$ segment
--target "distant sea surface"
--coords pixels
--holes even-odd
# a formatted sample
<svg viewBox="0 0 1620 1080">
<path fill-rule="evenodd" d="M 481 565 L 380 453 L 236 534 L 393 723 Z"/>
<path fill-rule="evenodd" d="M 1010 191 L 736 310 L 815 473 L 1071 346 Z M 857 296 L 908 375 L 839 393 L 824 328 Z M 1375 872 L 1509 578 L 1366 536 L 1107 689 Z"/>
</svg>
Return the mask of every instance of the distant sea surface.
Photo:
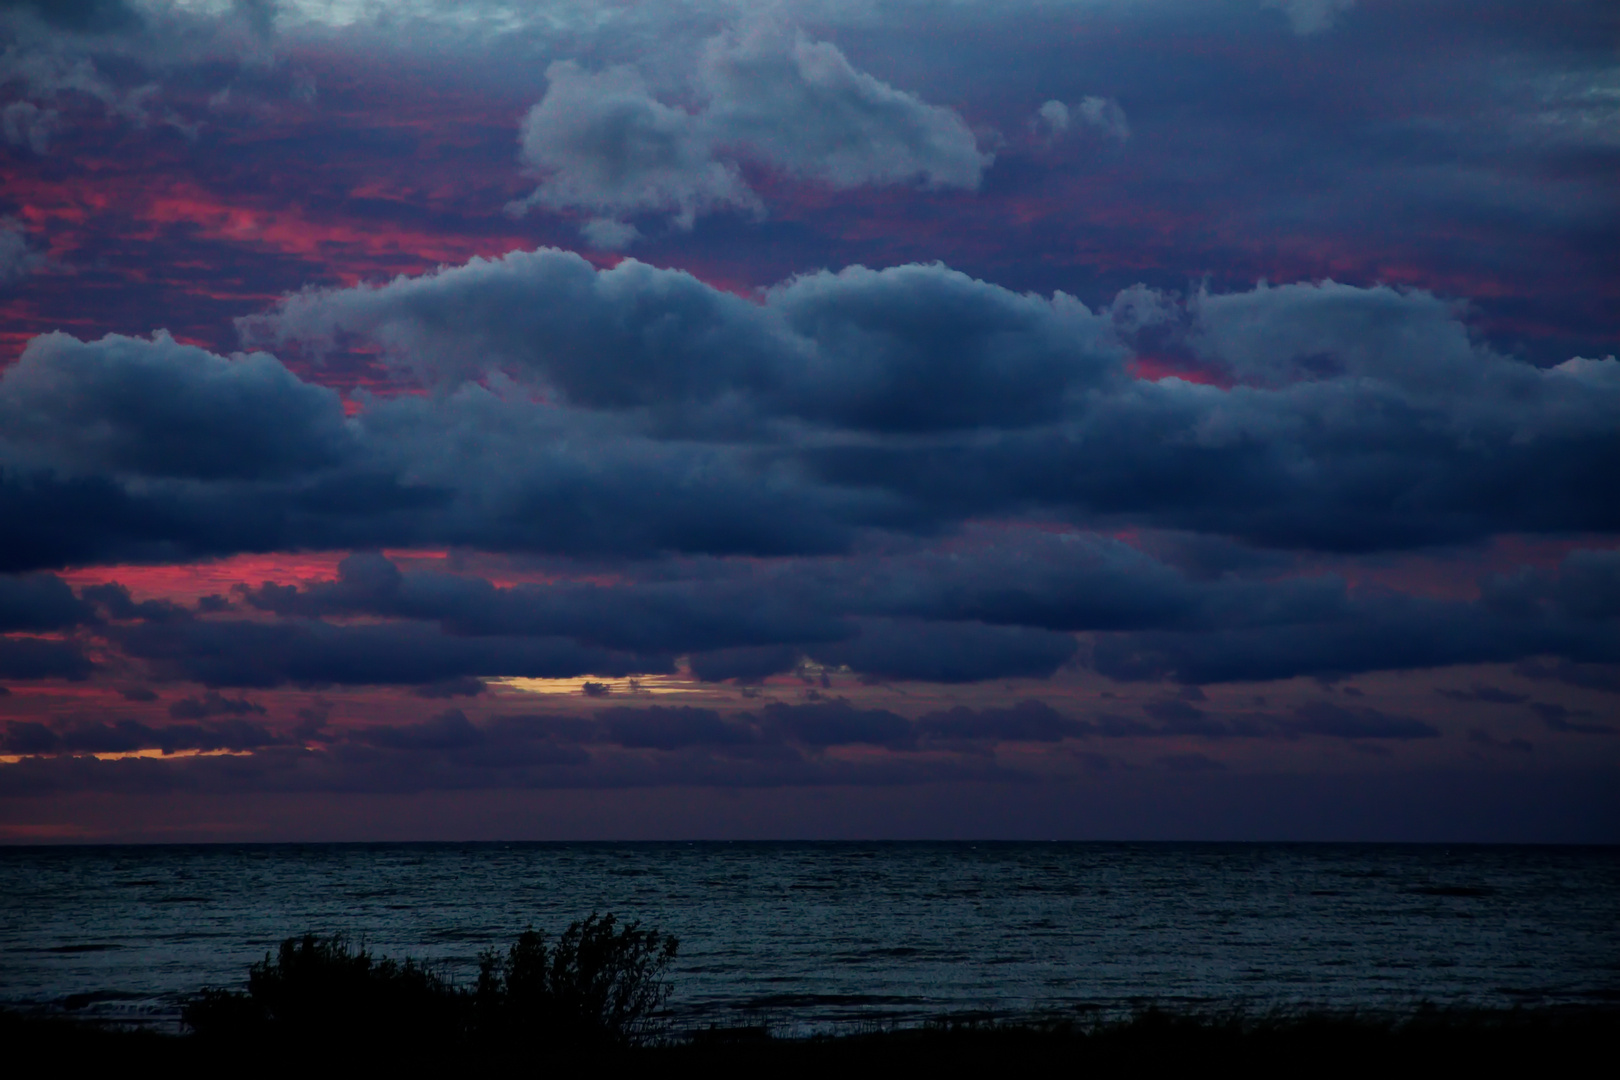
<svg viewBox="0 0 1620 1080">
<path fill-rule="evenodd" d="M 1620 1001 L 1620 849 L 1470 846 L 979 843 L 562 843 L 0 848 L 0 1003 L 68 1008 L 83 1016 L 173 1024 L 184 996 L 203 986 L 243 986 L 248 965 L 294 933 L 343 931 L 378 954 L 427 958 L 461 981 L 472 978 L 481 949 L 506 946 L 528 924 L 554 933 L 593 911 L 612 911 L 679 936 L 672 1005 L 683 1026 L 766 1024 L 781 1034 L 910 1023 L 949 1014 L 1111 1016 L 1152 1004 L 1188 1010 L 1309 1006 L 1403 1011 L 1421 1002 L 1487 1007 Z"/>
</svg>

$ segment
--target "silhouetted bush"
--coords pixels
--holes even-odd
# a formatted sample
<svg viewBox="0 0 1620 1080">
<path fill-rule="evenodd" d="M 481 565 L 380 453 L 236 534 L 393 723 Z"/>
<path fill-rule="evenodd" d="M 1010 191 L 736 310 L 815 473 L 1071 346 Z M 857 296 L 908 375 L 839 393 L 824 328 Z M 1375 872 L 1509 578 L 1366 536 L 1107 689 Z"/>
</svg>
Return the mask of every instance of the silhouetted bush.
<svg viewBox="0 0 1620 1080">
<path fill-rule="evenodd" d="M 283 941 L 276 954 L 250 966 L 247 993 L 206 990 L 185 1007 L 182 1018 L 201 1035 L 268 1035 L 282 1040 L 327 1042 L 363 1033 L 370 1038 L 442 1041 L 454 1040 L 463 1031 L 466 1008 L 462 995 L 435 972 L 413 960 L 376 959 L 363 947 L 353 947 L 343 935 L 324 937 L 308 934 Z"/>
<path fill-rule="evenodd" d="M 604 1044 L 640 1042 L 652 1033 L 654 1020 L 672 992 L 664 975 L 678 948 L 677 939 L 654 929 L 642 930 L 638 921 L 619 927 L 615 915 L 594 915 L 573 924 L 548 948 L 544 934 L 530 928 L 503 955 L 493 950 L 483 953 L 475 996 L 479 1026 L 503 1034 Z"/>
<path fill-rule="evenodd" d="M 492 949 L 482 955 L 476 986 L 470 990 L 455 987 L 438 973 L 414 960 L 378 959 L 340 935 L 326 937 L 310 934 L 283 941 L 276 954 L 250 966 L 247 991 L 208 989 L 193 997 L 183 1009 L 183 1020 L 204 1040 L 306 1045 L 367 1044 L 372 1046 L 442 1048 L 466 1042 L 486 1047 L 543 1041 L 549 1046 L 624 1045 L 646 1041 L 670 992 L 664 973 L 676 953 L 677 939 L 633 922 L 620 927 L 614 915 L 594 915 L 572 924 L 549 948 L 543 933 L 527 929 L 503 956 Z"/>
</svg>

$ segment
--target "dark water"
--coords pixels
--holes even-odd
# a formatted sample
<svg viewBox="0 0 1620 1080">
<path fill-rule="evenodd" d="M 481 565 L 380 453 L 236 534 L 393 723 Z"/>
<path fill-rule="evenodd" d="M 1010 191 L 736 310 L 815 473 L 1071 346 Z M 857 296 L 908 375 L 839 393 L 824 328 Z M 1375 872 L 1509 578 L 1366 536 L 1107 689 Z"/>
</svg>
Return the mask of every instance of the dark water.
<svg viewBox="0 0 1620 1080">
<path fill-rule="evenodd" d="M 1128 1011 L 1150 1001 L 1182 1008 L 1315 1006 L 1402 1009 L 1422 1001 L 1495 1006 L 1620 1000 L 1620 849 L 1318 845 L 701 843 L 693 844 L 390 844 L 0 849 L 0 1001 L 73 1007 L 86 1015 L 173 1022 L 182 996 L 206 984 L 234 986 L 279 938 L 308 930 L 348 932 L 384 955 L 426 957 L 467 979 L 480 949 L 503 945 L 528 924 L 553 931 L 594 910 L 611 910 L 669 930 L 682 940 L 672 1003 L 687 1024 L 767 1023 L 784 1034 L 859 1024 L 905 1023 L 948 1013 L 1097 1015 Z"/>
</svg>

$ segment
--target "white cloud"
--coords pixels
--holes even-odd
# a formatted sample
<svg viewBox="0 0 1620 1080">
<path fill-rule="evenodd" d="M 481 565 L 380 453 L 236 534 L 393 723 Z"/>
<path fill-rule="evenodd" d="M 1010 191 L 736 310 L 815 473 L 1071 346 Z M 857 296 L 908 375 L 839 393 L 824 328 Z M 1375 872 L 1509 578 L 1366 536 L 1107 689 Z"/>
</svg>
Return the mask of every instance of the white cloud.
<svg viewBox="0 0 1620 1080">
<path fill-rule="evenodd" d="M 584 239 L 595 248 L 602 250 L 620 250 L 628 246 L 642 235 L 634 225 L 611 218 L 597 218 L 589 221 L 581 227 L 581 233 Z"/>
<path fill-rule="evenodd" d="M 1038 126 L 1043 124 L 1054 133 L 1066 131 L 1071 121 L 1070 110 L 1064 102 L 1055 99 L 1046 101 L 1041 105 L 1031 123 Z"/>
<path fill-rule="evenodd" d="M 1265 7 L 1279 9 L 1285 14 L 1293 30 L 1297 35 L 1306 36 L 1326 31 L 1332 27 L 1339 16 L 1353 7 L 1356 0 L 1263 0 Z"/>
<path fill-rule="evenodd" d="M 591 74 L 572 61 L 560 61 L 548 67 L 549 90 L 527 115 L 519 138 L 523 162 L 546 177 L 533 194 L 517 206 L 542 206 L 554 209 L 586 208 L 612 217 L 659 210 L 672 212 L 679 227 L 689 228 L 698 213 L 729 207 L 760 213 L 763 206 L 742 179 L 734 163 L 718 160 L 699 116 L 655 100 L 638 71 L 622 66 Z"/>
<path fill-rule="evenodd" d="M 761 19 L 711 40 L 704 50 L 701 80 L 712 101 L 704 117 L 719 143 L 742 144 L 769 163 L 797 175 L 814 177 L 838 188 L 920 181 L 932 187 L 976 188 L 991 156 L 980 153 L 973 135 L 956 112 L 927 103 L 854 68 L 835 44 L 810 41 L 804 34 Z"/>
<path fill-rule="evenodd" d="M 65 93 L 83 94 L 101 102 L 110 114 L 122 116 L 143 124 L 147 118 L 141 100 L 151 92 L 146 88 L 122 94 L 104 77 L 88 57 L 70 55 L 59 48 L 31 48 L 12 43 L 0 56 L 0 85 L 16 86 L 22 97 L 33 102 L 52 101 Z"/>
<path fill-rule="evenodd" d="M 48 150 L 51 136 L 59 126 L 60 116 L 56 109 L 42 108 L 30 101 L 17 101 L 9 104 L 0 113 L 0 127 L 7 142 L 16 146 L 28 146 L 35 154 L 45 154 Z"/>
<path fill-rule="evenodd" d="M 95 3 L 57 4 L 42 2 L 0 3 L 0 86 L 11 101 L 0 116 L 0 132 L 9 143 L 45 153 L 55 133 L 71 126 L 71 119 L 87 100 L 104 106 L 107 114 L 142 128 L 156 120 L 195 138 L 197 126 L 161 105 L 161 85 L 179 66 L 225 62 L 264 68 L 275 66 L 276 0 L 222 0 L 216 3 L 189 3 L 182 0 L 99 0 Z"/>
<path fill-rule="evenodd" d="M 678 228 L 690 228 L 698 215 L 728 208 L 760 216 L 765 206 L 743 178 L 738 163 L 745 158 L 841 189 L 871 184 L 920 183 L 929 187 L 975 188 L 992 157 L 979 151 L 973 134 L 959 116 L 854 68 L 838 48 L 768 20 L 754 20 L 709 40 L 702 49 L 694 86 L 702 106 L 691 110 L 659 101 L 637 69 L 621 66 L 590 73 L 570 60 L 549 67 L 550 88 L 526 116 L 521 135 L 521 157 L 543 179 L 533 194 L 513 206 L 516 211 L 534 207 L 595 212 L 586 238 L 602 246 L 621 246 L 636 237 L 622 219 L 639 213 L 669 213 Z"/>
<path fill-rule="evenodd" d="M 1122 142 L 1129 138 L 1130 130 L 1125 112 L 1117 102 L 1111 98 L 1088 96 L 1072 107 L 1059 100 L 1049 100 L 1042 104 L 1030 121 L 1031 127 L 1037 130 L 1044 128 L 1051 137 L 1061 136 L 1078 124 L 1083 124 Z"/>
<path fill-rule="evenodd" d="M 1087 96 L 1080 102 L 1075 111 L 1077 116 L 1085 123 L 1121 141 L 1129 138 L 1130 130 L 1124 111 L 1117 102 L 1110 98 Z"/>
<path fill-rule="evenodd" d="M 26 231 L 13 219 L 0 217 L 0 287 L 8 285 L 35 271 L 44 261 L 43 257 L 29 246 Z"/>
</svg>

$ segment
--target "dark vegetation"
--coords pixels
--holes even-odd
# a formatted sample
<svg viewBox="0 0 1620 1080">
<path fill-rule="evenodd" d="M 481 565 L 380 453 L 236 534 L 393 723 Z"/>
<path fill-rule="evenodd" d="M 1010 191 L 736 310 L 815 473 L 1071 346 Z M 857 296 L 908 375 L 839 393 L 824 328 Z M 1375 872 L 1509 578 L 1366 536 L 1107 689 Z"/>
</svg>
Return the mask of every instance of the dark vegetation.
<svg viewBox="0 0 1620 1080">
<path fill-rule="evenodd" d="M 677 939 L 633 922 L 621 925 L 615 915 L 593 915 L 572 925 L 552 943 L 531 927 L 504 954 L 491 950 L 482 954 L 476 985 L 462 988 L 416 960 L 379 959 L 341 936 L 308 935 L 283 941 L 276 955 L 250 966 L 247 991 L 206 989 L 186 1005 L 181 1016 L 200 1041 L 278 1047 L 355 1043 L 435 1049 L 543 1045 L 553 1048 L 596 1048 L 635 1045 L 658 1033 L 661 1012 L 670 992 L 664 973 L 677 951 Z"/>
<path fill-rule="evenodd" d="M 1184 1016 L 1150 1009 L 1127 1021 L 1092 1024 L 940 1024 L 835 1037 L 774 1039 L 758 1028 L 678 1033 L 660 1041 L 589 1044 L 536 1038 L 436 1043 L 429 1033 L 352 1031 L 333 1042 L 265 1042 L 239 1031 L 224 1039 L 101 1029 L 78 1021 L 0 1012 L 0 1040 L 12 1061 L 49 1061 L 60 1070 L 99 1066 L 129 1072 L 145 1066 L 183 1075 L 285 1075 L 296 1067 L 316 1074 L 439 1071 L 470 1068 L 570 1075 L 584 1069 L 627 1068 L 758 1076 L 826 1076 L 829 1070 L 895 1070 L 896 1075 L 1028 1073 L 1136 1077 L 1174 1068 L 1195 1075 L 1229 1071 L 1264 1076 L 1352 1076 L 1364 1080 L 1372 1069 L 1403 1075 L 1586 1075 L 1594 1062 L 1609 1060 L 1620 1031 L 1620 1013 L 1612 1009 L 1486 1011 L 1421 1010 L 1404 1018 L 1322 1014 L 1255 1018 Z"/>
<path fill-rule="evenodd" d="M 1613 1009 L 1449 1010 L 1421 1007 L 1403 1016 L 1361 1014 L 1184 1015 L 1150 1008 L 1125 1021 L 1008 1023 L 946 1020 L 918 1027 L 832 1037 L 773 1039 L 763 1027 L 676 1031 L 667 1020 L 667 968 L 677 953 L 674 937 L 595 914 L 551 940 L 531 928 L 506 950 L 483 953 L 474 985 L 458 985 L 423 963 L 379 958 L 340 936 L 292 938 L 250 968 L 247 990 L 205 990 L 188 1002 L 183 1017 L 192 1034 L 179 1037 L 101 1027 L 60 1017 L 0 1012 L 0 1040 L 13 1060 L 48 1059 L 59 1067 L 100 1063 L 126 1070 L 145 1065 L 182 1072 L 284 1075 L 289 1068 L 421 1071 L 474 1066 L 531 1072 L 608 1065 L 798 1075 L 841 1068 L 1000 1074 L 1010 1069 L 1118 1075 L 1163 1069 L 1237 1069 L 1260 1074 L 1365 1075 L 1368 1070 L 1547 1074 L 1574 1070 L 1585 1061 L 1607 1059 L 1620 1035 L 1620 1010 Z"/>
</svg>

